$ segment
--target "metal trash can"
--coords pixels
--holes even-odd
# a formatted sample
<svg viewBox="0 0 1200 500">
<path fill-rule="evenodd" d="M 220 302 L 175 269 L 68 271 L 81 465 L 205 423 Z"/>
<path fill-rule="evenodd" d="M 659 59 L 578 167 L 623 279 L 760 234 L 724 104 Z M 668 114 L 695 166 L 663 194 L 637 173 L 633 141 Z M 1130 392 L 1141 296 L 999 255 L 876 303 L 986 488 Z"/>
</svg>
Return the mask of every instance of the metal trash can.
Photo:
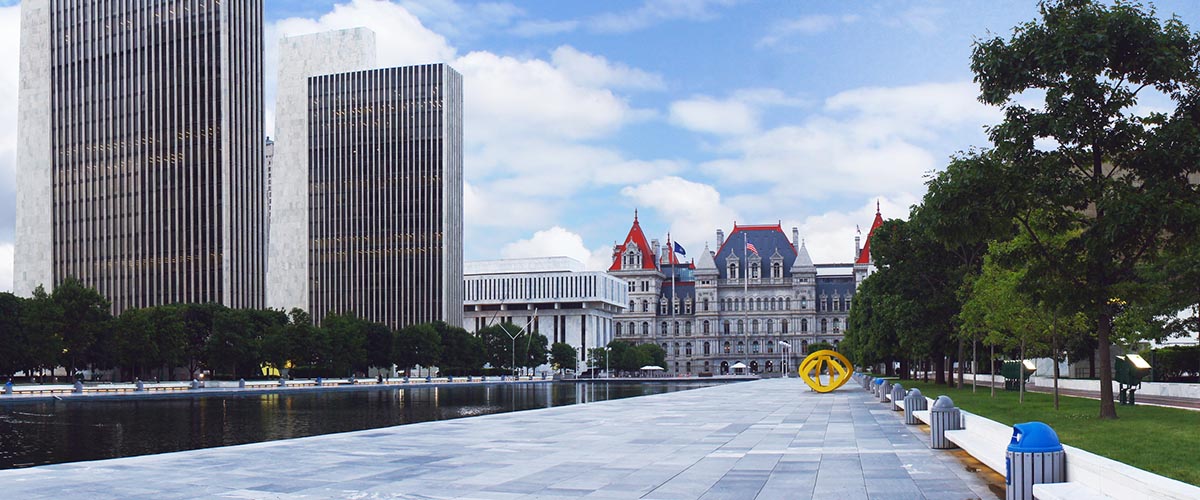
<svg viewBox="0 0 1200 500">
<path fill-rule="evenodd" d="M 928 402 L 919 389 L 914 388 L 909 390 L 907 394 L 904 398 L 905 406 L 904 410 L 905 414 L 905 423 L 909 425 L 916 425 L 921 423 L 914 414 L 915 411 L 922 411 L 927 409 Z"/>
<path fill-rule="evenodd" d="M 871 387 L 872 393 L 875 397 L 878 397 L 880 387 L 884 381 L 882 378 L 875 378 L 873 383 Z"/>
<path fill-rule="evenodd" d="M 905 398 L 905 392 L 900 382 L 893 385 L 890 396 L 891 404 L 891 409 L 894 411 L 900 411 L 901 409 L 897 403 Z"/>
<path fill-rule="evenodd" d="M 1033 499 L 1033 484 L 1058 483 L 1065 481 L 1065 452 L 1054 430 L 1043 422 L 1029 422 L 1014 425 L 1014 433 L 1006 453 L 1006 500 L 1020 499 L 1025 500 Z"/>
<path fill-rule="evenodd" d="M 959 430 L 963 428 L 960 410 L 954 406 L 953 401 L 948 396 L 940 395 L 930 409 L 931 449 L 951 449 L 957 446 L 946 438 L 944 432 L 948 430 Z"/>
<path fill-rule="evenodd" d="M 891 392 L 891 383 L 885 379 L 880 385 L 879 392 L 877 395 L 879 402 L 883 403 L 888 402 Z"/>
</svg>

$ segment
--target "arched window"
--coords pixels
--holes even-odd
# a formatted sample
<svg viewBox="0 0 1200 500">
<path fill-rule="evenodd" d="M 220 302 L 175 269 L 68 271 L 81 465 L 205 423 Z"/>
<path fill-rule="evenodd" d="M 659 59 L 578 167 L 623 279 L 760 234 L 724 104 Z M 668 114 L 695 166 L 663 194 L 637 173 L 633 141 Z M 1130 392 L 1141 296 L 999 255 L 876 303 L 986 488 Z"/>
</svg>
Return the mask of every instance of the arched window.
<svg viewBox="0 0 1200 500">
<path fill-rule="evenodd" d="M 709 311 L 710 304 L 709 303 L 709 299 L 705 297 L 702 301 L 702 310 L 706 312 Z"/>
<path fill-rule="evenodd" d="M 806 340 L 802 340 L 801 347 L 801 353 L 807 355 L 808 353 L 808 341 Z"/>
<path fill-rule="evenodd" d="M 783 270 L 781 262 L 774 262 L 772 265 L 772 278 L 783 278 Z"/>
<path fill-rule="evenodd" d="M 642 300 L 642 312 L 648 312 L 648 300 L 644 300 L 646 299 Z"/>
<path fill-rule="evenodd" d="M 648 336 L 649 334 L 649 323 L 647 322 L 643 322 L 642 325 L 642 332 L 643 336 Z"/>
<path fill-rule="evenodd" d="M 730 334 L 730 326 L 731 324 L 729 320 L 725 320 L 723 323 L 723 333 L 728 334 Z"/>
<path fill-rule="evenodd" d="M 710 332 L 710 324 L 708 320 L 704 320 L 702 324 L 702 333 L 705 334 L 709 334 Z"/>
<path fill-rule="evenodd" d="M 660 335 L 665 336 L 668 334 L 668 323 L 664 321 L 665 322 L 661 322 L 660 327 Z"/>
<path fill-rule="evenodd" d="M 684 314 L 692 314 L 693 310 L 693 302 L 691 298 L 690 297 L 685 301 L 684 305 L 685 309 Z"/>
<path fill-rule="evenodd" d="M 750 279 L 759 279 L 759 263 L 750 263 Z"/>
<path fill-rule="evenodd" d="M 768 340 L 766 343 L 766 352 L 769 354 L 774 353 L 774 345 L 775 345 L 773 341 Z"/>
<path fill-rule="evenodd" d="M 676 320 L 673 324 L 673 332 L 674 336 L 679 336 L 680 332 L 680 322 Z"/>
<path fill-rule="evenodd" d="M 827 333 L 828 331 L 828 320 L 823 318 L 820 323 L 820 333 Z"/>
<path fill-rule="evenodd" d="M 784 309 L 786 310 L 790 310 L 791 306 L 790 297 L 784 299 Z"/>
<path fill-rule="evenodd" d="M 634 300 L 630 300 L 629 303 L 629 312 L 633 312 L 636 311 L 635 306 L 635 302 Z"/>
<path fill-rule="evenodd" d="M 802 296 L 800 300 L 800 308 L 803 309 L 807 309 L 807 298 L 806 296 Z"/>
<path fill-rule="evenodd" d="M 703 353 L 703 355 L 707 356 L 710 355 L 710 343 L 708 342 L 704 342 L 702 347 Z"/>
<path fill-rule="evenodd" d="M 668 308 L 666 299 L 664 298 L 660 300 L 660 314 L 663 315 L 667 315 L 668 313 Z"/>
<path fill-rule="evenodd" d="M 636 326 L 634 322 L 629 322 L 628 325 L 628 335 L 631 336 L 635 336 L 637 333 Z"/>
<path fill-rule="evenodd" d="M 836 317 L 833 321 L 833 332 L 836 333 L 840 332 L 840 319 Z"/>
<path fill-rule="evenodd" d="M 687 342 L 685 345 L 685 355 L 690 358 L 693 354 L 693 347 L 691 342 Z"/>
<path fill-rule="evenodd" d="M 680 356 L 680 343 L 676 342 L 673 345 L 673 355 L 677 357 Z"/>
<path fill-rule="evenodd" d="M 773 319 L 768 319 L 766 323 L 767 333 L 770 334 L 774 333 L 774 323 Z"/>
<path fill-rule="evenodd" d="M 725 341 L 723 345 L 723 350 L 725 354 L 729 354 L 730 353 L 731 345 L 729 341 Z"/>
<path fill-rule="evenodd" d="M 691 321 L 687 321 L 684 325 L 685 331 L 685 335 L 687 336 L 691 336 L 692 334 L 692 323 Z"/>
<path fill-rule="evenodd" d="M 754 319 L 751 323 L 751 333 L 754 334 L 758 334 L 759 332 L 759 321 L 758 319 Z"/>
<path fill-rule="evenodd" d="M 619 338 L 622 334 L 622 324 L 618 322 L 618 323 L 615 324 L 615 335 Z"/>
<path fill-rule="evenodd" d="M 759 354 L 761 351 L 761 346 L 759 341 L 758 340 L 754 340 L 751 344 L 751 352 L 754 354 Z"/>
<path fill-rule="evenodd" d="M 801 322 L 801 332 L 806 334 L 809 330 L 808 320 L 806 319 L 802 319 Z"/>
<path fill-rule="evenodd" d="M 785 334 L 789 333 L 788 328 L 788 324 L 789 324 L 788 320 L 784 319 L 785 320 L 781 320 L 781 331 L 784 335 Z"/>
<path fill-rule="evenodd" d="M 740 334 L 744 334 L 745 330 L 745 328 L 744 321 L 739 319 L 737 322 L 737 332 L 740 336 Z"/>
<path fill-rule="evenodd" d="M 736 262 L 732 262 L 728 264 L 728 279 L 738 279 L 738 266 Z"/>
<path fill-rule="evenodd" d="M 743 341 L 738 341 L 737 346 L 737 353 L 740 354 L 744 354 L 745 352 L 745 345 Z"/>
</svg>

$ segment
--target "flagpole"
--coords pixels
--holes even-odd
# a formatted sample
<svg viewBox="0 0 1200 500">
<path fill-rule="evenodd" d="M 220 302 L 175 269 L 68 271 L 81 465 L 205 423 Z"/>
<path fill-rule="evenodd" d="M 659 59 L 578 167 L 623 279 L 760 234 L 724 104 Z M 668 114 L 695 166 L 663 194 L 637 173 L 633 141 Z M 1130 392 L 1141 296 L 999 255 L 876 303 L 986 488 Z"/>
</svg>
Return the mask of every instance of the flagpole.
<svg viewBox="0 0 1200 500">
<path fill-rule="evenodd" d="M 676 289 L 676 282 L 678 277 L 677 273 L 677 269 L 673 262 L 674 260 L 675 249 L 671 241 L 669 231 L 667 236 L 669 253 L 668 262 L 671 266 L 672 272 L 672 297 L 670 302 L 672 322 L 670 327 L 672 335 L 677 335 L 677 324 L 675 302 L 677 300 Z"/>
<path fill-rule="evenodd" d="M 743 230 L 745 265 L 743 269 L 743 281 L 744 285 L 743 304 L 742 304 L 744 316 L 743 332 L 744 340 L 744 350 L 742 354 L 746 356 L 745 360 L 749 360 L 749 345 L 748 334 L 750 325 L 749 324 L 748 314 L 750 302 L 748 294 L 749 266 L 748 233 Z M 747 367 L 749 371 L 749 363 L 746 363 Z"/>
</svg>

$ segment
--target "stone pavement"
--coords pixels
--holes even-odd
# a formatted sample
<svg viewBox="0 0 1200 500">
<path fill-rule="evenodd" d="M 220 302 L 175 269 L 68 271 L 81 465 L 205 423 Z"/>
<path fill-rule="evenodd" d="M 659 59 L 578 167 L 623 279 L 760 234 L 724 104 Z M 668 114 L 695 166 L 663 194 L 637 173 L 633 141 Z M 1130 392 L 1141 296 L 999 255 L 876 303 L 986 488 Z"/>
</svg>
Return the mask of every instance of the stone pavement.
<svg viewBox="0 0 1200 500">
<path fill-rule="evenodd" d="M 263 443 L 148 456 L 0 471 L 0 496 L 7 498 L 357 498 L 522 499 L 563 498 L 614 499 L 819 499 L 996 498 L 983 478 L 967 469 L 953 454 L 929 449 L 927 435 L 852 384 L 830 394 L 815 394 L 795 378 L 737 383 L 666 394 Z"/>
</svg>

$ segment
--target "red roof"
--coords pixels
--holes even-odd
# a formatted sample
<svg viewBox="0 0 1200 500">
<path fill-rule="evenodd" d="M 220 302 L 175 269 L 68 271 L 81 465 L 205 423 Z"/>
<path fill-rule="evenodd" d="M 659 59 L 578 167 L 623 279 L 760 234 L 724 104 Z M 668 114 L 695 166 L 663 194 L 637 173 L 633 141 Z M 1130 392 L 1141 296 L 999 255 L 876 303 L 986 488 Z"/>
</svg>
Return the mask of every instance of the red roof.
<svg viewBox="0 0 1200 500">
<path fill-rule="evenodd" d="M 633 224 L 624 242 L 618 251 L 614 251 L 614 260 L 608 271 L 618 271 L 622 269 L 621 259 L 625 249 L 631 241 L 637 246 L 642 255 L 642 264 L 641 268 L 648 270 L 657 268 L 654 258 L 654 254 L 640 226 L 636 213 Z"/>
<path fill-rule="evenodd" d="M 855 263 L 858 264 L 867 264 L 871 263 L 870 246 L 871 238 L 875 230 L 882 225 L 883 221 L 879 207 L 877 202 L 877 212 L 869 232 L 865 243 Z"/>
</svg>

